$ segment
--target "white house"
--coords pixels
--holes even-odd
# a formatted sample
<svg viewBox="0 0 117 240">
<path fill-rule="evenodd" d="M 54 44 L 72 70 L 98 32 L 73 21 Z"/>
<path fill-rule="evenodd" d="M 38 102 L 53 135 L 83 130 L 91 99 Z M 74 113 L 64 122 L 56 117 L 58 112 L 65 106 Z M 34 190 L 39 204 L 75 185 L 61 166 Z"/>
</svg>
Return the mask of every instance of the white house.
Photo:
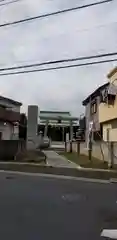
<svg viewBox="0 0 117 240">
<path fill-rule="evenodd" d="M 18 123 L 20 119 L 20 109 L 22 105 L 22 103 L 18 102 L 8 98 L 1 96 L 0 97 L 0 138 L 1 140 L 5 140 L 18 139 L 19 130 L 18 125 Z"/>
</svg>

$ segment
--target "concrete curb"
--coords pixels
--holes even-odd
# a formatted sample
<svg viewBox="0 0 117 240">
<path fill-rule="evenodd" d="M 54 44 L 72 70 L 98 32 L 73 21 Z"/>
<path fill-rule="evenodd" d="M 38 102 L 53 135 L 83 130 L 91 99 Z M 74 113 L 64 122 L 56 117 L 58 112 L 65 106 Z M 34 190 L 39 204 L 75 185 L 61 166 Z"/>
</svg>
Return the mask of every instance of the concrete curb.
<svg viewBox="0 0 117 240">
<path fill-rule="evenodd" d="M 25 162 L 21 162 L 7 161 L 0 161 L 0 166 L 1 164 L 5 164 L 8 165 L 6 164 L 15 165 L 23 165 L 21 166 L 25 165 L 38 166 L 38 167 L 41 166 L 47 167 L 51 167 L 55 168 L 55 167 L 51 165 L 47 162 L 46 164 L 39 163 Z M 94 168 L 96 169 L 91 168 L 87 168 L 81 167 L 82 166 L 76 164 L 73 162 L 69 160 L 67 160 L 68 162 L 74 164 L 74 166 L 77 166 L 74 168 L 81 170 L 85 171 L 83 172 L 87 171 L 91 171 L 98 172 L 96 171 L 101 172 L 106 172 L 117 173 L 117 170 L 107 169 L 100 169 Z"/>
<path fill-rule="evenodd" d="M 15 173 L 15 175 L 28 176 L 38 177 L 51 178 L 51 179 L 54 178 L 59 179 L 70 180 L 81 181 L 86 182 L 99 183 L 107 184 L 111 183 L 107 180 L 94 179 L 86 178 L 77 177 L 67 176 L 60 175 L 48 174 L 34 173 L 24 172 L 12 171 L 8 171 L 0 170 L 0 173 L 10 174 L 14 175 Z"/>
<path fill-rule="evenodd" d="M 79 169 L 83 168 L 81 166 L 71 161 L 66 158 L 67 161 L 75 166 L 75 168 Z"/>
<path fill-rule="evenodd" d="M 81 169 L 85 171 L 92 171 L 105 172 L 103 171 L 108 172 L 110 172 L 117 173 L 117 170 L 111 169 L 103 169 L 93 168 L 89 168 L 81 167 L 83 166 L 76 164 L 78 163 L 75 163 L 72 161 L 66 158 L 66 160 L 70 163 L 77 165 L 76 169 L 77 167 L 77 169 Z"/>
<path fill-rule="evenodd" d="M 103 171 L 107 172 L 110 172 L 117 173 L 117 170 L 109 169 L 105 169 L 91 168 L 86 168 L 79 165 L 66 158 L 68 162 L 73 164 L 77 166 L 76 167 L 77 169 L 81 169 L 85 171 L 92 171 L 105 172 Z"/>
<path fill-rule="evenodd" d="M 26 162 L 22 162 L 8 161 L 0 161 L 0 165 L 4 164 L 8 165 L 6 164 L 15 165 L 23 165 L 21 166 L 26 165 L 37 166 L 46 166 L 44 164 L 42 165 L 42 163 L 38 163 Z"/>
<path fill-rule="evenodd" d="M 85 171 L 92 171 L 96 172 L 94 171 L 98 172 L 96 171 L 101 172 L 105 172 L 103 171 L 108 172 L 112 172 L 110 173 L 114 172 L 112 173 L 117 173 L 117 170 L 111 169 L 103 169 L 93 168 L 89 168 L 83 167 L 80 165 L 70 160 L 66 157 L 63 155 L 60 156 L 64 156 L 64 159 L 65 157 L 67 161 L 72 164 L 76 165 L 76 169 L 80 169 L 79 170 L 81 169 Z"/>
<path fill-rule="evenodd" d="M 9 171 L 25 172 L 45 174 L 51 174 L 65 176 L 79 177 L 82 178 L 99 179 L 105 180 L 116 179 L 117 177 L 117 171 L 95 171 L 85 169 L 73 168 L 58 167 L 54 167 L 47 165 L 42 165 L 31 163 L 23 163 L 5 162 L 0 162 L 0 170 Z"/>
<path fill-rule="evenodd" d="M 96 172 L 94 171 L 102 172 L 106 172 L 117 173 L 117 170 L 112 169 L 114 170 L 110 169 L 105 169 L 91 168 L 87 168 L 81 167 L 81 169 L 83 169 L 85 171 L 92 171 Z"/>
</svg>

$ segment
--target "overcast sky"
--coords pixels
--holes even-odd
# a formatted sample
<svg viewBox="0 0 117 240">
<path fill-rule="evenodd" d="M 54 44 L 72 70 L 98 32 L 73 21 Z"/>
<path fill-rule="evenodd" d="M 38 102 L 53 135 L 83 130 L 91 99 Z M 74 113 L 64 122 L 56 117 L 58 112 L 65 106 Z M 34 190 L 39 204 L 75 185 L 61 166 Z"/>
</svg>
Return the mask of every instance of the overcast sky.
<svg viewBox="0 0 117 240">
<path fill-rule="evenodd" d="M 52 60 L 85 56 L 107 52 L 112 52 L 117 50 L 117 16 L 116 12 L 117 6 L 117 0 L 113 0 L 113 2 L 101 5 L 63 14 L 15 26 L 0 28 L 0 67 L 4 67 L 21 64 L 41 62 L 47 60 Z M 24 105 L 25 111 L 28 104 L 38 104 L 41 110 L 67 110 L 71 111 L 73 115 L 79 116 L 83 111 L 82 100 L 97 87 L 105 82 L 107 73 L 117 64 L 117 63 L 111 63 L 85 67 L 45 72 L 41 72 L 19 75 L 0 77 L 0 94 L 21 101 Z M 98 1 L 100 0 L 20 0 L 20 2 L 11 4 L 6 6 L 0 6 L 0 24 L 11 21 L 55 11 L 66 8 L 78 6 L 89 3 Z M 7 2 L 11 0 L 4 0 Z"/>
</svg>

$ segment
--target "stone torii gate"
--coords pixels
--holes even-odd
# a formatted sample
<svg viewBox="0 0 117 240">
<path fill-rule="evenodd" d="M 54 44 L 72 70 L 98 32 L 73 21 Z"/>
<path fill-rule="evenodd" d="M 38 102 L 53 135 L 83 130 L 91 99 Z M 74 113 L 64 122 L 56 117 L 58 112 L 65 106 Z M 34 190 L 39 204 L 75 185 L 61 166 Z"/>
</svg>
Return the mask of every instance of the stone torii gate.
<svg viewBox="0 0 117 240">
<path fill-rule="evenodd" d="M 50 120 L 56 120 L 58 123 L 59 119 L 61 122 L 64 121 L 68 121 L 68 122 L 70 126 L 70 140 L 74 139 L 73 138 L 73 123 L 74 121 L 78 121 L 78 118 L 74 117 L 70 116 L 72 115 L 66 116 L 61 116 L 60 114 L 52 116 L 47 116 L 41 115 L 40 117 L 40 111 L 37 105 L 29 105 L 28 107 L 28 111 L 27 128 L 27 149 L 32 149 L 36 148 L 37 144 L 39 145 L 39 144 L 41 140 L 39 135 L 38 134 L 38 130 L 39 118 L 40 118 L 46 122 L 45 127 L 44 137 L 46 137 L 47 136 L 48 126 Z M 63 132 L 64 130 L 64 124 L 63 126 Z M 60 113 L 59 111 L 58 113 Z"/>
<path fill-rule="evenodd" d="M 49 125 L 53 126 L 62 127 L 63 135 L 64 137 L 64 131 L 65 127 L 71 126 L 70 127 L 70 140 L 74 139 L 73 138 L 73 131 L 74 121 L 78 121 L 78 118 L 76 117 L 70 116 L 72 115 L 68 112 L 51 111 L 50 112 L 48 111 L 40 111 L 40 120 L 44 121 L 45 128 L 44 131 L 44 137 L 46 137 L 47 136 L 48 128 Z M 64 142 L 64 138 L 63 136 L 63 140 Z M 53 121 L 55 122 L 52 122 Z"/>
</svg>

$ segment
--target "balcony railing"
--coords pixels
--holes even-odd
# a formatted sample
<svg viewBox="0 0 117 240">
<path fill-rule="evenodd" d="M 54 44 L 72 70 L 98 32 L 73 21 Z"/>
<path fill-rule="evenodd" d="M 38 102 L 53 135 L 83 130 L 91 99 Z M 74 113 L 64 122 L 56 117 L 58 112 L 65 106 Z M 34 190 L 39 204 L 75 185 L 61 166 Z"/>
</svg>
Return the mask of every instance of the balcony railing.
<svg viewBox="0 0 117 240">
<path fill-rule="evenodd" d="M 18 122 L 20 119 L 20 113 L 19 112 L 15 112 L 11 110 L 6 110 L 5 108 L 1 108 L 0 106 L 0 120 L 4 121 L 13 122 Z"/>
<path fill-rule="evenodd" d="M 99 106 L 99 121 L 100 123 L 115 119 L 117 118 L 117 103 L 116 101 L 114 105 L 109 105 L 105 103 L 101 103 Z"/>
</svg>

